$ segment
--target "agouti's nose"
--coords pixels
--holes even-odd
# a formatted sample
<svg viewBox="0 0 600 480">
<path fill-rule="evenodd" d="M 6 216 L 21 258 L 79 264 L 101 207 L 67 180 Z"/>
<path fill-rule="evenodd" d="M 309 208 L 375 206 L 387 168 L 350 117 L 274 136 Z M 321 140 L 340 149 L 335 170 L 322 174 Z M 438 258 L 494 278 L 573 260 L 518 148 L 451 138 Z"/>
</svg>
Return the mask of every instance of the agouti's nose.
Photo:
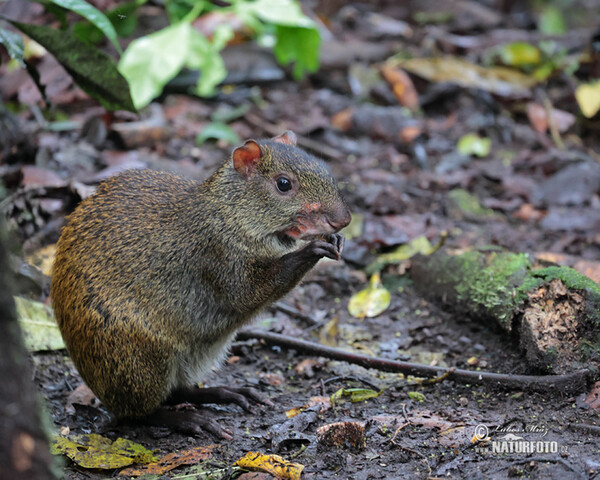
<svg viewBox="0 0 600 480">
<path fill-rule="evenodd" d="M 332 213 L 328 218 L 328 223 L 337 231 L 343 228 L 349 224 L 351 220 L 351 214 L 349 209 L 344 203 Z"/>
</svg>

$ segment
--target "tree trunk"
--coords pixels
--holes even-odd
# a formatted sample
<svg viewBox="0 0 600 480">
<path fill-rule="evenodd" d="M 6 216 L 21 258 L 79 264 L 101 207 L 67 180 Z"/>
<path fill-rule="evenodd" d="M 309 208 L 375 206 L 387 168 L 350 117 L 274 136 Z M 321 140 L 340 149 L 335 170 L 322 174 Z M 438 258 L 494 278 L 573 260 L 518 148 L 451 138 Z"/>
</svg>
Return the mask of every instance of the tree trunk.
<svg viewBox="0 0 600 480">
<path fill-rule="evenodd" d="M 56 478 L 52 471 L 54 460 L 49 451 L 47 437 L 41 425 L 41 409 L 32 380 L 32 375 L 26 351 L 23 345 L 19 326 L 16 320 L 15 307 L 9 285 L 9 269 L 6 248 L 6 231 L 0 218 L 0 377 L 2 384 L 0 390 L 0 469 L 2 478 L 20 480 Z"/>
</svg>

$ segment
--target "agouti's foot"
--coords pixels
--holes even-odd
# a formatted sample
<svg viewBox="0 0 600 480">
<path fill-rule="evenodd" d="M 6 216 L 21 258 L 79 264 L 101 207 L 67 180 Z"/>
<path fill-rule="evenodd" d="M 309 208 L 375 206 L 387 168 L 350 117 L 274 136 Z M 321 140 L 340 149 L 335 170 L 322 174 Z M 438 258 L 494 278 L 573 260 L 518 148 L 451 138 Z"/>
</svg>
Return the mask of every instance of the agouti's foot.
<svg viewBox="0 0 600 480">
<path fill-rule="evenodd" d="M 198 405 L 202 404 L 211 403 L 221 404 L 234 403 L 238 405 L 248 412 L 253 412 L 252 406 L 248 399 L 256 403 L 269 406 L 273 406 L 274 404 L 255 390 L 251 388 L 236 388 L 221 386 L 219 387 L 211 387 L 207 388 L 191 387 L 179 389 L 173 392 L 168 399 L 166 403 L 171 405 L 186 402 Z"/>
<path fill-rule="evenodd" d="M 161 407 L 160 409 L 144 418 L 138 420 L 138 422 L 148 425 L 160 427 L 166 427 L 172 430 L 187 434 L 195 435 L 205 432 L 211 433 L 217 437 L 230 441 L 233 437 L 233 431 L 223 427 L 217 422 L 201 414 L 203 413 L 187 410 L 169 410 Z"/>
</svg>

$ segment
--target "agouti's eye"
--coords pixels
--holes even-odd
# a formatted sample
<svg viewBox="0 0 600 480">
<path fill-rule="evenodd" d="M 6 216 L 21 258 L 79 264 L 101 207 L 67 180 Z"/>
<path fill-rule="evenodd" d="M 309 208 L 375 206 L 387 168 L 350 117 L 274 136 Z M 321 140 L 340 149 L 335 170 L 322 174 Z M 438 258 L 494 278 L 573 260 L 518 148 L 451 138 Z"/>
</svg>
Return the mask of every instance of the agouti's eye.
<svg viewBox="0 0 600 480">
<path fill-rule="evenodd" d="M 287 192 L 292 189 L 292 183 L 288 178 L 284 177 L 281 177 L 277 179 L 276 184 L 278 190 L 283 193 Z"/>
</svg>

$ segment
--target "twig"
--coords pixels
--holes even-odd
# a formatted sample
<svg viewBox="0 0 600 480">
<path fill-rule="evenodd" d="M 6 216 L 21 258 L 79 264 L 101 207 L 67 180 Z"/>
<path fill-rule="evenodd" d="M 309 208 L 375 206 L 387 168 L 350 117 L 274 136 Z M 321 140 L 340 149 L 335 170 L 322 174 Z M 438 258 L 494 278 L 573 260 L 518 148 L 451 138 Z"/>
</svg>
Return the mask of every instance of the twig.
<svg viewBox="0 0 600 480">
<path fill-rule="evenodd" d="M 287 315 L 301 320 L 312 326 L 322 325 L 313 315 L 307 314 L 292 306 L 281 302 L 277 302 L 271 307 Z"/>
<path fill-rule="evenodd" d="M 302 147 L 312 151 L 323 157 L 338 160 L 342 158 L 342 154 L 337 150 L 324 144 L 308 138 L 304 136 L 296 134 L 297 144 Z M 281 134 L 282 130 L 279 126 L 267 123 L 266 121 L 253 113 L 249 112 L 244 115 L 244 119 L 253 126 L 260 128 L 270 135 L 275 136 Z"/>
<path fill-rule="evenodd" d="M 589 372 L 585 369 L 563 375 L 536 376 L 532 375 L 514 375 L 456 369 L 452 371 L 448 368 L 388 360 L 383 358 L 363 355 L 275 333 L 260 331 L 243 330 L 238 333 L 238 339 L 243 340 L 255 339 L 263 341 L 267 344 L 290 348 L 302 353 L 316 355 L 335 360 L 339 360 L 369 368 L 377 369 L 382 371 L 429 378 L 448 374 L 447 378 L 460 383 L 491 386 L 506 390 L 516 389 L 546 393 L 550 392 L 571 395 L 583 391 L 586 387 L 586 377 Z"/>
<path fill-rule="evenodd" d="M 355 376 L 337 376 L 329 378 L 323 382 L 323 385 L 329 384 L 329 383 L 337 381 L 352 381 L 363 384 L 376 391 L 380 391 L 382 389 L 373 383 Z"/>
</svg>

